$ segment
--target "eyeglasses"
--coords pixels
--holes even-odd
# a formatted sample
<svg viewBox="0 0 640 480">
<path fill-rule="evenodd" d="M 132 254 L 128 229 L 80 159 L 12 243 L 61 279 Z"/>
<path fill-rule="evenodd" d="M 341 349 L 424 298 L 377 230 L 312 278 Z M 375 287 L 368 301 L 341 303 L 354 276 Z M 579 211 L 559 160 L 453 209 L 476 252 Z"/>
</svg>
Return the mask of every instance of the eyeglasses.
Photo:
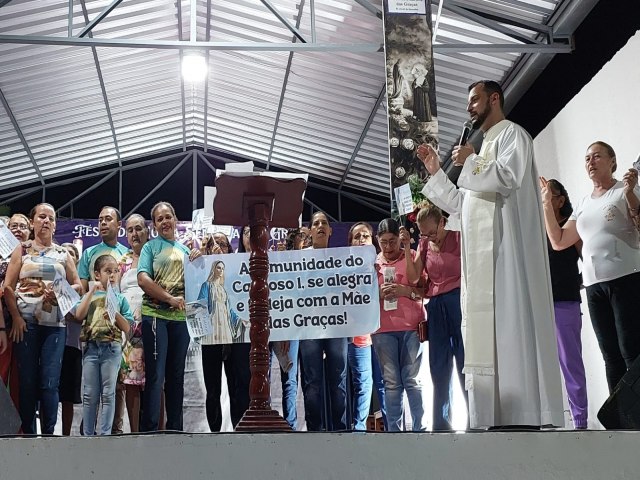
<svg viewBox="0 0 640 480">
<path fill-rule="evenodd" d="M 228 249 L 230 245 L 228 243 L 224 242 L 217 242 L 217 245 L 222 248 L 224 249 Z"/>
<path fill-rule="evenodd" d="M 9 225 L 9 229 L 13 229 L 28 230 L 29 228 L 30 227 L 26 224 L 22 223 L 12 223 L 10 224 Z"/>
<path fill-rule="evenodd" d="M 368 240 L 372 238 L 372 235 L 368 233 L 360 233 L 362 234 L 358 234 L 354 235 L 353 239 L 356 240 Z"/>
<path fill-rule="evenodd" d="M 250 236 L 250 229 L 245 229 L 243 232 L 243 236 L 247 237 Z"/>
<path fill-rule="evenodd" d="M 399 239 L 397 238 L 395 238 L 391 240 L 379 240 L 379 245 L 383 248 L 390 247 L 395 248 L 393 247 L 397 246 Z"/>
<path fill-rule="evenodd" d="M 437 237 L 440 227 L 440 223 L 438 223 L 435 230 L 432 230 L 426 233 L 420 233 L 420 238 L 424 238 L 431 239 Z"/>
</svg>

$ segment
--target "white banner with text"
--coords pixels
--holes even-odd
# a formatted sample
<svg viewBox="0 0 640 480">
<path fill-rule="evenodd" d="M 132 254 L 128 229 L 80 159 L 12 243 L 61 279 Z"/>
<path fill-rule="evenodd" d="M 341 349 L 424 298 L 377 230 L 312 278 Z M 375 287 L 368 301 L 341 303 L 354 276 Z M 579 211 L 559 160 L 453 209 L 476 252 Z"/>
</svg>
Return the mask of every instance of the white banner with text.
<svg viewBox="0 0 640 480">
<path fill-rule="evenodd" d="M 373 246 L 360 246 L 292 251 L 269 252 L 270 269 L 267 281 L 270 292 L 270 341 L 286 340 L 351 337 L 375 332 L 379 327 L 380 308 L 375 263 L 376 253 Z M 211 329 L 205 328 L 207 343 L 232 343 L 249 341 L 249 291 L 252 283 L 249 274 L 249 253 L 204 256 L 192 262 L 185 258 L 185 279 L 188 320 L 200 325 L 204 319 L 211 323 Z M 201 327 L 192 331 L 204 331 Z"/>
</svg>

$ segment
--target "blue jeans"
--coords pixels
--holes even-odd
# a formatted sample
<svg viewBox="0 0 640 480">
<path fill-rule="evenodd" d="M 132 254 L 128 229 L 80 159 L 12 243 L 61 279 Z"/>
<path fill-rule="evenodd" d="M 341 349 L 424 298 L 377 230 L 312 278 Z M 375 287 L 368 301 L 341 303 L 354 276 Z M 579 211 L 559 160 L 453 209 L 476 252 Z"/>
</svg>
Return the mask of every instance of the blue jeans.
<svg viewBox="0 0 640 480">
<path fill-rule="evenodd" d="M 380 409 L 382 416 L 385 431 L 388 431 L 387 414 L 385 397 L 384 382 L 378 356 L 374 348 L 371 348 L 371 351 L 373 387 L 376 392 Z"/>
<path fill-rule="evenodd" d="M 184 374 L 186 357 L 190 341 L 186 322 L 143 316 L 142 323 L 142 330 L 145 365 L 145 383 L 143 412 L 140 428 L 141 432 L 158 430 L 161 401 L 161 394 L 164 385 L 166 412 L 166 430 L 183 431 L 183 418 Z"/>
<path fill-rule="evenodd" d="M 122 345 L 118 342 L 102 342 L 88 341 L 84 349 L 83 358 L 83 414 L 84 436 L 91 436 L 95 435 L 96 415 L 100 402 L 102 406 L 98 435 L 111 435 L 112 426 L 115 413 L 115 398 L 117 379 L 122 356 Z"/>
<path fill-rule="evenodd" d="M 608 386 L 610 394 L 640 353 L 640 321 L 638 321 L 637 296 L 640 291 L 640 272 L 628 275 L 612 280 L 602 282 L 586 287 L 587 301 L 592 323 L 604 360 Z"/>
<path fill-rule="evenodd" d="M 42 430 L 42 434 L 53 434 L 57 419 L 59 396 L 58 390 L 63 356 L 66 339 L 66 327 L 41 326 L 34 323 L 27 323 L 23 341 L 14 345 L 18 365 L 19 379 L 19 411 L 21 419 L 23 434 L 33 434 L 37 433 L 35 420 L 38 401 L 40 402 L 40 413 Z"/>
<path fill-rule="evenodd" d="M 373 384 L 372 373 L 371 346 L 362 347 L 358 347 L 352 343 L 348 344 L 348 361 L 351 373 L 352 393 L 353 394 L 352 401 L 353 430 L 366 430 L 366 421 L 369 414 Z"/>
<path fill-rule="evenodd" d="M 290 340 L 289 345 L 288 357 L 293 362 L 290 370 L 286 373 L 281 369 L 281 377 L 283 397 L 282 400 L 283 416 L 292 429 L 296 430 L 297 418 L 297 406 L 296 402 L 297 398 L 298 380 L 298 366 L 299 344 L 299 340 Z"/>
<path fill-rule="evenodd" d="M 422 359 L 422 346 L 418 338 L 417 331 L 409 331 L 380 333 L 372 335 L 373 343 L 382 369 L 385 391 L 385 400 L 387 411 L 388 431 L 402 431 L 403 403 L 403 393 L 406 392 L 413 421 L 412 431 L 425 431 L 426 429 L 423 423 L 424 411 L 422 392 L 422 383 L 418 377 Z"/>
<path fill-rule="evenodd" d="M 302 374 L 306 424 L 308 431 L 321 431 L 324 427 L 329 431 L 346 430 L 346 389 L 347 347 L 348 343 L 346 338 L 334 338 L 334 339 L 300 340 L 299 353 L 302 366 Z M 323 426 L 324 395 L 323 354 L 326 354 L 326 367 L 325 373 L 329 391 L 328 396 L 330 403 L 330 413 Z"/>
<path fill-rule="evenodd" d="M 433 430 L 451 430 L 451 402 L 453 395 L 453 388 L 452 375 L 454 357 L 456 365 L 456 377 L 465 393 L 465 378 L 462 372 L 464 364 L 464 349 L 461 328 L 462 317 L 460 303 L 460 288 L 431 298 L 427 305 L 427 317 L 429 321 L 429 362 L 434 391 L 433 396 Z"/>
</svg>

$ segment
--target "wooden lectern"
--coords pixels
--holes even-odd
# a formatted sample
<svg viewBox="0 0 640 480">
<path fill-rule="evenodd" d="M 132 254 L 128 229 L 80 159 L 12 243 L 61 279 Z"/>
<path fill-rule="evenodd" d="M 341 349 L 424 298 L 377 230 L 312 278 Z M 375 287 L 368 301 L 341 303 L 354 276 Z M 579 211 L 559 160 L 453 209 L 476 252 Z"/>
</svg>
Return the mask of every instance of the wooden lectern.
<svg viewBox="0 0 640 480">
<path fill-rule="evenodd" d="M 235 431 L 246 432 L 291 431 L 291 427 L 270 405 L 269 365 L 270 357 L 268 345 L 269 337 L 269 292 L 267 280 L 269 269 L 268 251 L 269 227 L 277 227 L 290 228 L 299 226 L 299 220 L 303 205 L 303 194 L 306 188 L 306 181 L 301 178 L 286 179 L 257 174 L 234 175 L 230 174 L 222 174 L 216 178 L 215 186 L 217 190 L 213 205 L 215 224 L 239 225 L 250 225 L 250 240 L 251 250 L 249 269 L 251 280 L 249 309 L 250 313 L 250 368 L 251 372 L 250 389 L 250 406 L 237 426 Z"/>
</svg>

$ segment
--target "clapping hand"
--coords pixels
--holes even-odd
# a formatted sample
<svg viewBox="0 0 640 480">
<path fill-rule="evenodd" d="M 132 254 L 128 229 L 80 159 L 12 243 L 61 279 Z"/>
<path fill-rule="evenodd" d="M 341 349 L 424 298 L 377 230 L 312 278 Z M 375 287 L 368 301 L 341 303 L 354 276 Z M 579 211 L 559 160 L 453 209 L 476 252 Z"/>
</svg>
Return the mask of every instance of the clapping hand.
<svg viewBox="0 0 640 480">
<path fill-rule="evenodd" d="M 634 189 L 638 184 L 638 171 L 634 167 L 626 171 L 622 179 L 624 187 L 624 192 L 625 194 L 634 190 Z"/>
<path fill-rule="evenodd" d="M 539 182 L 541 194 L 542 203 L 544 204 L 550 202 L 553 196 L 553 193 L 549 185 L 549 181 L 544 177 L 540 176 L 539 178 Z"/>
<path fill-rule="evenodd" d="M 428 172 L 433 176 L 440 168 L 440 160 L 438 155 L 436 151 L 428 144 L 420 144 L 417 149 L 417 156 L 423 163 Z"/>
</svg>

